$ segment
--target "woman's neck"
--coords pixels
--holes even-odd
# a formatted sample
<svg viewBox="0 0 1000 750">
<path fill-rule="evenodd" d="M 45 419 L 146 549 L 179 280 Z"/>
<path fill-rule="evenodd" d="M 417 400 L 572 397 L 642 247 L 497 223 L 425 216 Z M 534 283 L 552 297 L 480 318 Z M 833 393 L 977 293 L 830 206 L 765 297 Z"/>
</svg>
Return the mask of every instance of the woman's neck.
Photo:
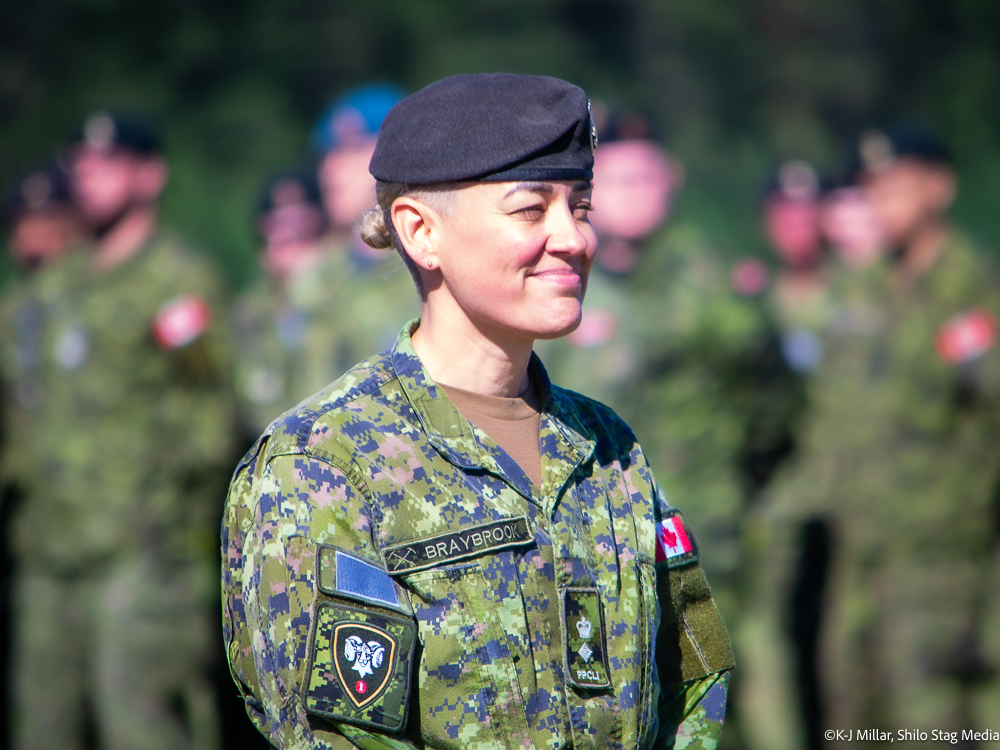
<svg viewBox="0 0 1000 750">
<path fill-rule="evenodd" d="M 412 339 L 416 353 L 434 381 L 478 394 L 511 398 L 527 392 L 529 382 L 527 371 L 532 349 L 533 340 L 504 336 L 500 330 L 485 330 L 463 315 L 454 315 L 455 311 L 444 312 L 424 303 L 420 327 L 414 333 Z"/>
</svg>

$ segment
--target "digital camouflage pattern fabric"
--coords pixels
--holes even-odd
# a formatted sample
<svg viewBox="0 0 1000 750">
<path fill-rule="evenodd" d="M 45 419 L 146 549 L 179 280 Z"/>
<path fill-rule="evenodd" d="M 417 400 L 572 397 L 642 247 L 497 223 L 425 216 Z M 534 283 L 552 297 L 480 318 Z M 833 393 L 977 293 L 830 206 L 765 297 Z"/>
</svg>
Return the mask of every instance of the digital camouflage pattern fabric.
<svg viewBox="0 0 1000 750">
<path fill-rule="evenodd" d="M 29 445 L 19 438 L 29 428 L 34 410 L 39 406 L 42 396 L 42 330 L 45 323 L 45 312 L 34 290 L 37 281 L 31 277 L 23 277 L 16 280 L 4 289 L 0 302 L 0 330 L 3 334 L 0 350 L 0 372 L 3 378 L 3 402 L 2 407 L 3 431 L 1 436 L 0 475 L 6 486 L 23 485 L 32 462 Z M 44 268 L 36 273 L 47 273 Z"/>
<path fill-rule="evenodd" d="M 700 747 L 715 747 L 721 727 L 718 676 L 734 666 L 728 638 L 701 567 L 688 557 L 664 552 L 657 563 L 657 525 L 668 513 L 634 437 L 610 409 L 551 385 L 537 358 L 530 371 L 542 398 L 543 484 L 539 491 L 506 453 L 464 419 L 424 370 L 409 341 L 415 321 L 400 336 L 395 348 L 364 362 L 273 424 L 240 465 L 231 487 L 222 534 L 225 636 L 231 668 L 252 720 L 271 742 L 281 748 L 398 747 L 670 747 L 679 736 L 703 736 Z M 687 689 L 705 686 L 691 706 Z"/>
<path fill-rule="evenodd" d="M 20 748 L 82 747 L 84 695 L 93 709 L 97 732 L 112 746 L 158 748 L 218 746 L 218 729 L 211 690 L 203 674 L 209 654 L 213 540 L 232 449 L 234 406 L 228 383 L 229 355 L 219 287 L 213 271 L 171 236 L 158 235 L 134 257 L 107 272 L 96 272 L 84 250 L 39 273 L 17 298 L 12 317 L 15 334 L 3 357 L 5 385 L 19 412 L 5 463 L 7 480 L 19 482 L 25 493 L 11 532 L 18 574 L 13 583 L 15 735 Z M 178 696 L 185 713 L 181 719 L 170 696 Z"/>
<path fill-rule="evenodd" d="M 673 739 L 672 750 L 713 750 L 718 744 L 720 730 L 725 717 L 731 673 L 726 672 L 709 679 L 701 680 L 674 688 L 675 699 L 669 702 L 680 713 L 673 718 L 671 725 L 676 724 L 678 728 Z"/>
<path fill-rule="evenodd" d="M 787 274 L 784 281 L 780 269 L 766 293 L 766 306 L 779 331 L 781 352 L 784 359 L 793 371 L 806 377 L 821 364 L 824 350 L 823 338 L 825 330 L 835 312 L 837 300 L 833 288 L 838 278 L 854 272 L 830 262 L 819 269 L 808 281 L 809 286 L 804 286 L 791 274 Z"/>
</svg>

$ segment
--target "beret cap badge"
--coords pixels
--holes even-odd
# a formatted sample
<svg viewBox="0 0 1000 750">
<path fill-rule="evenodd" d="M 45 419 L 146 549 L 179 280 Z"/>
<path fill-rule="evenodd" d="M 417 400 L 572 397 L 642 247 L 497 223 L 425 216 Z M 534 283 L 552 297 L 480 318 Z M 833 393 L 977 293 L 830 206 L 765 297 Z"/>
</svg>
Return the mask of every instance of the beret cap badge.
<svg viewBox="0 0 1000 750">
<path fill-rule="evenodd" d="M 120 112 L 99 111 L 89 116 L 69 138 L 68 145 L 75 146 L 79 145 L 103 151 L 111 149 L 123 148 L 141 155 L 150 155 L 162 153 L 159 135 L 143 118 Z"/>
<path fill-rule="evenodd" d="M 587 100 L 587 105 L 589 121 L 589 127 L 591 154 L 595 154 L 598 144 L 598 134 L 596 125 L 594 120 L 593 113 L 592 103 L 590 99 Z"/>
<path fill-rule="evenodd" d="M 115 143 L 117 127 L 111 117 L 104 113 L 100 113 L 90 117 L 84 125 L 85 140 L 89 146 L 99 149 L 107 149 Z"/>
<path fill-rule="evenodd" d="M 880 131 L 871 130 L 864 133 L 861 138 L 859 148 L 862 164 L 869 170 L 878 171 L 890 166 L 896 157 L 895 149 L 892 142 L 888 136 Z"/>
</svg>

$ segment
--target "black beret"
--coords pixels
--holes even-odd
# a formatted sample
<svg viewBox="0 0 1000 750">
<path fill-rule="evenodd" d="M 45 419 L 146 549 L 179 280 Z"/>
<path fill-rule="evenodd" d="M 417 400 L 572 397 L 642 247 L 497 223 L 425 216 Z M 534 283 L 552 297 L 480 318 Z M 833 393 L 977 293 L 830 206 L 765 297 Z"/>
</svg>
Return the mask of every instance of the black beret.
<svg viewBox="0 0 1000 750">
<path fill-rule="evenodd" d="M 85 144 L 99 148 L 125 148 L 142 155 L 161 154 L 162 150 L 158 135 L 150 125 L 137 117 L 121 113 L 97 112 L 88 117 L 84 123 L 70 137 L 70 144 Z"/>
<path fill-rule="evenodd" d="M 409 184 L 428 184 L 465 181 L 592 180 L 596 137 L 587 96 L 581 89 L 557 78 L 496 73 L 456 75 L 436 82 L 401 100 L 385 115 L 369 170 L 377 180 Z"/>
<path fill-rule="evenodd" d="M 888 127 L 866 131 L 858 140 L 857 148 L 852 161 L 852 167 L 856 170 L 879 170 L 901 158 L 910 158 L 936 165 L 951 165 L 953 161 L 951 153 L 943 141 L 931 130 L 921 125 L 912 123 L 900 123 Z"/>
<path fill-rule="evenodd" d="M 318 180 L 316 168 L 313 164 L 287 166 L 274 172 L 266 179 L 261 189 L 254 207 L 254 215 L 257 216 L 289 203 L 306 204 L 322 209 L 323 205 Z"/>
<path fill-rule="evenodd" d="M 57 162 L 51 162 L 25 172 L 12 184 L 3 201 L 3 221 L 7 225 L 24 212 L 43 211 L 52 208 L 72 205 L 72 199 L 69 190 L 68 178 L 65 172 Z"/>
<path fill-rule="evenodd" d="M 772 170 L 764 186 L 763 199 L 780 199 L 797 202 L 805 202 L 815 200 L 826 186 L 813 166 L 806 161 L 795 159 L 783 163 Z"/>
</svg>

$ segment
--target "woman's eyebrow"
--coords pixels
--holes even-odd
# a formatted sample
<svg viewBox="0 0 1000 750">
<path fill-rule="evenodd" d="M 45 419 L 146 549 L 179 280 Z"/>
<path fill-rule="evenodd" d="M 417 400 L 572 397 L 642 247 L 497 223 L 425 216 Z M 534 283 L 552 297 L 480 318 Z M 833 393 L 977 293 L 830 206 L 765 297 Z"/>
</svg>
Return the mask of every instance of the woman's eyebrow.
<svg viewBox="0 0 1000 750">
<path fill-rule="evenodd" d="M 524 182 L 515 184 L 505 195 L 504 199 L 508 198 L 518 192 L 525 191 L 539 193 L 551 194 L 554 190 L 552 185 L 548 183 L 538 182 Z"/>
</svg>

